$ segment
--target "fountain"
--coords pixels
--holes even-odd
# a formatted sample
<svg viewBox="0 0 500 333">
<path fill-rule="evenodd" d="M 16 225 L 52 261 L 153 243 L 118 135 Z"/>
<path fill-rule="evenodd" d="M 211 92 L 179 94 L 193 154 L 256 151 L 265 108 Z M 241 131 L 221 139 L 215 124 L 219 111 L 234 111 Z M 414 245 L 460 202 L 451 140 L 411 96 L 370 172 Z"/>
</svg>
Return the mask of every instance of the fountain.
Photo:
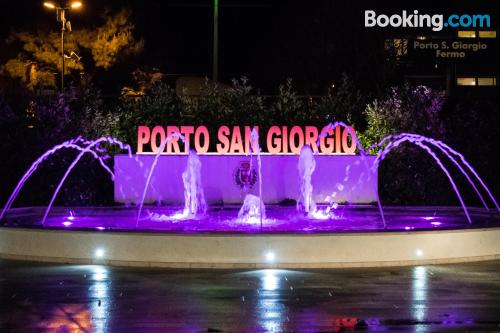
<svg viewBox="0 0 500 333">
<path fill-rule="evenodd" d="M 70 173 L 73 169 L 79 162 L 84 155 L 91 152 L 94 147 L 98 151 L 103 152 L 106 150 L 101 150 L 99 146 L 102 143 L 106 143 L 114 145 L 118 145 L 122 149 L 127 149 L 129 153 L 129 156 L 131 156 L 130 146 L 124 144 L 120 141 L 114 138 L 102 137 L 96 140 L 88 142 L 86 146 L 74 160 L 68 168 L 63 176 L 60 181 L 54 192 L 52 197 L 45 211 L 41 224 L 44 225 L 48 215 L 55 200 L 60 190 Z"/>
<path fill-rule="evenodd" d="M 263 219 L 265 219 L 265 207 L 261 199 L 257 196 L 251 194 L 247 194 L 244 199 L 243 205 L 241 207 L 238 213 L 238 221 L 243 223 L 256 224 L 261 224 Z"/>
<path fill-rule="evenodd" d="M 205 214 L 207 209 L 203 188 L 201 182 L 201 168 L 202 166 L 199 158 L 195 151 L 191 150 L 189 154 L 186 169 L 183 173 L 182 176 L 184 187 L 184 196 L 185 200 L 184 215 L 189 216 L 195 216 L 199 214 Z"/>
<path fill-rule="evenodd" d="M 312 196 L 313 192 L 313 187 L 311 183 L 311 178 L 314 171 L 316 167 L 316 163 L 313 154 L 312 149 L 308 146 L 303 146 L 300 153 L 298 165 L 298 172 L 300 179 L 300 195 L 297 201 L 297 208 L 299 212 L 302 212 L 309 216 L 313 216 L 316 211 L 316 205 L 314 201 Z"/>
<path fill-rule="evenodd" d="M 252 156 L 257 152 L 258 170 L 258 177 L 259 189 L 258 187 L 259 196 L 248 194 L 245 196 L 243 204 L 238 213 L 238 221 L 242 221 L 248 223 L 253 223 L 257 220 L 260 225 L 260 230 L 262 230 L 263 225 L 263 221 L 265 218 L 265 206 L 262 199 L 262 174 L 261 149 L 259 143 L 259 137 L 257 129 L 253 128 L 251 132 L 251 140 L 250 147 Z M 252 170 L 252 158 L 250 162 L 250 170 Z"/>
<path fill-rule="evenodd" d="M 180 138 L 185 144 L 186 141 L 183 135 L 179 133 L 173 133 L 165 138 L 161 143 L 156 153 L 155 157 L 148 174 L 144 188 L 137 215 L 136 224 L 136 229 L 138 226 L 144 204 L 145 198 L 150 185 L 151 179 L 155 170 L 159 158 L 161 154 L 165 149 L 166 144 L 175 139 Z"/>
<path fill-rule="evenodd" d="M 340 126 L 347 128 L 360 154 L 334 156 L 315 154 L 313 141 L 302 145 L 299 156 L 262 154 L 257 128 L 251 129 L 249 150 L 241 155 L 200 155 L 189 149 L 189 140 L 179 133 L 174 133 L 163 139 L 154 156 L 133 156 L 129 146 L 114 138 L 104 137 L 91 141 L 79 137 L 56 146 L 39 157 L 24 174 L 9 197 L 0 215 L 0 254 L 8 250 L 16 254 L 19 238 L 2 235 L 16 230 L 57 229 L 63 229 L 65 233 L 45 233 L 46 243 L 38 238 L 36 244 L 43 247 L 39 256 L 57 257 L 57 238 L 76 230 L 93 231 L 118 248 L 126 247 L 123 253 L 99 251 L 100 258 L 109 253 L 115 259 L 133 263 L 142 260 L 140 251 L 148 249 L 146 259 L 152 258 L 168 266 L 172 263 L 215 263 L 241 262 L 245 265 L 266 264 L 266 253 L 273 253 L 273 265 L 280 261 L 307 265 L 316 257 L 324 265 L 342 259 L 342 266 L 347 262 L 395 261 L 416 260 L 439 248 L 432 258 L 454 258 L 445 245 L 464 241 L 461 235 L 471 229 L 479 230 L 486 243 L 494 247 L 498 238 L 493 234 L 500 225 L 500 207 L 484 181 L 462 155 L 441 141 L 410 133 L 387 136 L 375 145 L 364 149 L 349 126 L 338 121 L 325 127 L 318 139 Z M 412 144 L 428 154 L 441 169 L 455 192 L 460 205 L 456 207 L 384 207 L 378 197 L 377 184 L 379 166 L 388 155 L 404 144 Z M 123 173 L 115 156 L 114 170 L 107 162 L 109 158 L 104 145 L 116 146 L 127 153 L 122 158 L 137 169 L 115 185 L 115 194 L 134 195 L 136 206 L 114 207 L 54 207 L 58 194 L 73 170 L 85 155 L 93 156 L 96 166 L 103 168 L 113 181 Z M 13 208 L 13 204 L 27 181 L 50 156 L 62 150 L 75 150 L 77 154 L 55 187 L 47 207 Z M 105 246 L 89 232 L 76 236 L 84 245 L 72 248 L 76 238 L 71 238 L 65 251 L 74 252 L 75 259 L 84 258 Z M 453 171 L 463 175 L 484 208 L 472 207 L 466 203 Z M 374 186 L 369 205 L 353 205 L 344 192 L 362 192 L 367 186 Z M 173 140 L 184 141 L 186 154 L 161 157 L 167 144 Z M 152 188 L 180 195 L 175 202 L 163 201 Z M 471 233 L 470 244 L 460 256 L 488 257 L 483 252 L 469 253 L 476 239 Z M 295 201 L 269 202 L 271 197 L 291 192 Z M 390 236 L 397 240 L 389 252 L 383 252 Z M 237 202 L 223 202 L 225 191 L 233 191 L 230 198 L 236 198 Z M 122 191 L 121 185 L 139 185 L 132 192 Z M 434 240 L 436 233 L 443 233 L 446 243 Z M 332 158 L 351 162 L 337 167 Z M 30 233 L 22 243 L 32 244 Z M 113 238 L 113 230 L 122 232 L 118 238 Z M 256 161 L 257 177 L 253 172 L 254 157 Z M 458 229 L 460 233 L 448 233 L 448 229 Z M 128 243 L 117 245 L 123 236 Z M 373 238 L 364 238 L 360 235 L 373 234 Z M 144 206 L 153 200 L 157 206 Z M 37 257 L 37 249 L 28 256 Z M 419 247 L 434 244 L 426 250 Z M 382 231 L 393 231 L 388 236 Z M 421 229 L 428 233 L 418 234 Z M 362 250 L 369 245 L 370 251 Z M 248 173 L 255 176 L 245 178 Z"/>
<path fill-rule="evenodd" d="M 201 169 L 202 165 L 198 156 L 194 150 L 190 150 L 187 161 L 186 170 L 182 173 L 182 177 L 184 188 L 184 208 L 181 212 L 177 212 L 170 216 L 151 213 L 150 215 L 150 219 L 156 221 L 176 221 L 195 218 L 202 216 L 207 212 L 207 206 L 205 201 L 204 192 L 201 181 Z"/>
<path fill-rule="evenodd" d="M 500 207 L 489 189 L 477 173 L 465 159 L 461 154 L 457 152 L 441 141 L 410 133 L 403 133 L 398 135 L 390 135 L 384 138 L 377 144 L 369 148 L 368 151 L 385 146 L 378 154 L 373 166 L 376 173 L 381 161 L 394 149 L 406 142 L 411 143 L 422 149 L 430 155 L 439 166 L 447 177 L 458 198 L 468 222 L 472 225 L 472 221 L 467 207 L 461 194 L 449 170 L 445 166 L 441 160 L 429 146 L 438 148 L 460 171 L 465 177 L 476 193 L 487 210 L 489 209 L 483 197 L 478 188 L 466 171 L 463 166 L 459 164 L 457 160 L 450 155 L 458 156 L 465 166 L 476 178 L 487 193 L 499 213 Z M 382 209 L 381 213 L 383 217 Z"/>
<path fill-rule="evenodd" d="M 489 210 L 483 191 L 487 194 L 496 210 L 500 212 L 499 205 L 482 179 L 462 155 L 440 141 L 414 134 L 406 133 L 387 136 L 378 143 L 364 150 L 354 134 L 350 132 L 357 144 L 361 155 L 360 160 L 371 174 L 376 175 L 380 164 L 388 154 L 406 142 L 414 144 L 430 155 L 440 167 L 447 178 L 456 194 L 468 223 L 472 225 L 473 219 L 450 170 L 443 163 L 434 148 L 450 161 L 464 175 L 485 208 Z M 128 152 L 128 156 L 132 157 L 130 147 L 114 138 L 103 137 L 91 142 L 79 137 L 56 146 L 39 157 L 22 177 L 3 208 L 0 218 L 4 219 L 8 211 L 26 182 L 43 162 L 53 154 L 63 149 L 73 149 L 80 152 L 67 169 L 57 186 L 41 219 L 41 225 L 45 224 L 58 194 L 72 170 L 85 154 L 91 154 L 110 175 L 113 180 L 115 175 L 105 162 L 108 156 L 101 144 L 117 145 Z M 310 219 L 334 220 L 336 216 L 332 213 L 340 205 L 333 199 L 338 191 L 342 191 L 345 187 L 341 182 L 337 183 L 333 192 L 323 200 L 328 204 L 324 209 L 318 208 L 313 198 L 312 176 L 318 166 L 312 149 L 309 145 L 304 145 L 300 153 L 297 166 L 297 176 L 299 180 L 300 192 L 296 205 L 299 213 Z M 207 205 L 201 180 L 202 165 L 199 156 L 187 147 L 188 152 L 186 166 L 182 174 L 182 182 L 184 189 L 184 206 L 182 211 L 169 214 L 150 213 L 146 220 L 176 221 L 197 218 L 203 218 L 207 211 Z M 267 215 L 263 195 L 262 162 L 258 131 L 254 127 L 251 132 L 250 155 L 250 169 L 252 169 L 253 155 L 257 156 L 258 184 L 258 195 L 247 193 L 243 200 L 243 204 L 235 217 L 239 221 L 252 221 L 252 225 L 258 217 L 260 230 L 264 230 L 263 222 Z M 146 196 L 159 159 L 167 143 L 175 139 L 181 139 L 186 146 L 190 145 L 180 133 L 173 133 L 162 141 L 147 174 L 146 180 L 138 206 L 136 218 L 136 229 L 139 225 L 139 221 L 146 221 L 140 217 Z M 320 135 L 320 139 L 327 132 L 341 126 L 351 131 L 347 125 L 339 122 L 327 125 Z M 370 166 L 365 156 L 376 149 L 380 150 Z M 379 200 L 377 200 L 381 220 L 386 229 L 385 213 Z M 347 165 L 344 181 L 348 181 L 351 165 Z M 363 172 L 358 183 L 362 180 Z"/>
<path fill-rule="evenodd" d="M 112 179 L 114 179 L 114 174 L 104 162 L 110 156 L 101 156 L 98 154 L 106 151 L 99 147 L 100 144 L 106 142 L 110 144 L 118 145 L 121 150 L 127 150 L 129 157 L 132 158 L 131 150 L 129 145 L 123 143 L 116 138 L 104 137 L 98 139 L 94 141 L 89 141 L 85 140 L 81 137 L 77 137 L 77 138 L 67 141 L 50 149 L 40 156 L 30 167 L 18 183 L 9 198 L 0 215 L 0 220 L 2 220 L 7 212 L 11 207 L 16 198 L 28 179 L 33 175 L 40 165 L 52 155 L 63 149 L 73 149 L 81 152 L 67 170 L 60 182 L 48 206 L 41 225 L 43 225 L 54 201 L 62 185 L 69 174 L 74 167 L 80 160 L 84 154 L 89 153 L 93 157 L 98 160 L 103 169 L 109 173 Z M 86 146 L 84 147 L 80 146 L 80 144 Z"/>
</svg>

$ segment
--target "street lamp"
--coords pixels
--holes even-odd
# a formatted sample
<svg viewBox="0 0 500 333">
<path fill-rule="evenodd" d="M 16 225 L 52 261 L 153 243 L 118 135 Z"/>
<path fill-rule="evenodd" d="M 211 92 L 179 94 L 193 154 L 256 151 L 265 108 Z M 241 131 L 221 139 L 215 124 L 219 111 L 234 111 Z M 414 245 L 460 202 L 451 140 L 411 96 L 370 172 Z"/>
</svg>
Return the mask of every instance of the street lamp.
<svg viewBox="0 0 500 333">
<path fill-rule="evenodd" d="M 78 1 L 72 1 L 66 4 L 66 6 L 61 6 L 51 1 L 43 2 L 44 7 L 51 9 L 56 9 L 56 17 L 58 22 L 61 22 L 61 59 L 62 63 L 61 72 L 61 93 L 64 89 L 64 83 L 65 65 L 64 42 L 64 34 L 67 29 L 71 32 L 71 26 L 70 22 L 66 20 L 66 10 L 74 10 L 78 9 L 82 7 L 82 2 Z"/>
</svg>

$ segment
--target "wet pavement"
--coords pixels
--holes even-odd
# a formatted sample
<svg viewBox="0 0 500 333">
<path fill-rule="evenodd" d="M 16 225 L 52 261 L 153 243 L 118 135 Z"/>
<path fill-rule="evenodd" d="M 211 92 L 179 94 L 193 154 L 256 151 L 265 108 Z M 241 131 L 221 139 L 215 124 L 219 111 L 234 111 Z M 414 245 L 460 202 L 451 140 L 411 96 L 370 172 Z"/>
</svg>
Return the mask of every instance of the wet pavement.
<svg viewBox="0 0 500 333">
<path fill-rule="evenodd" d="M 0 260 L 0 332 L 352 332 L 485 332 L 500 331 L 500 261 L 464 264 L 408 267 L 404 268 L 298 270 L 182 270 L 121 268 L 93 265 L 66 265 L 34 264 Z"/>
</svg>

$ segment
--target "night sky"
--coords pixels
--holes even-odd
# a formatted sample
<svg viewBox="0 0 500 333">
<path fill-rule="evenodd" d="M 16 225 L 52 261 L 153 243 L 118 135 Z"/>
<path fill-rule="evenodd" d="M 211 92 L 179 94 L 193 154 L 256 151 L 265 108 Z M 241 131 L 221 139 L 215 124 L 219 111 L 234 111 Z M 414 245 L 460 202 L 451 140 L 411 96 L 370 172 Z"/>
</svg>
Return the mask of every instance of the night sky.
<svg viewBox="0 0 500 333">
<path fill-rule="evenodd" d="M 494 27 L 499 1 L 425 1 L 398 3 L 391 1 L 364 2 L 358 1 L 337 1 L 319 0 L 315 1 L 241 0 L 220 0 L 220 48 L 219 57 L 221 82 L 229 82 L 233 78 L 247 76 L 253 85 L 269 93 L 287 78 L 291 76 L 300 92 L 311 94 L 321 94 L 345 72 L 361 82 L 360 86 L 373 86 L 379 78 L 380 63 L 383 59 L 375 51 L 383 44 L 384 32 L 363 27 L 363 14 L 365 9 L 376 9 L 393 13 L 415 9 L 432 11 L 440 13 L 461 12 L 486 12 L 491 14 Z M 68 15 L 74 29 L 97 24 L 105 9 L 117 10 L 122 7 L 131 8 L 136 26 L 136 36 L 144 38 L 145 48 L 142 54 L 134 59 L 128 68 L 157 68 L 170 77 L 187 76 L 211 76 L 213 9 L 211 1 L 149 0 L 109 1 L 85 0 L 83 10 Z M 12 30 L 59 29 L 53 13 L 43 8 L 41 0 L 20 0 L 4 4 L 0 29 L 2 44 Z M 18 52 L 2 45 L 1 63 Z"/>
</svg>

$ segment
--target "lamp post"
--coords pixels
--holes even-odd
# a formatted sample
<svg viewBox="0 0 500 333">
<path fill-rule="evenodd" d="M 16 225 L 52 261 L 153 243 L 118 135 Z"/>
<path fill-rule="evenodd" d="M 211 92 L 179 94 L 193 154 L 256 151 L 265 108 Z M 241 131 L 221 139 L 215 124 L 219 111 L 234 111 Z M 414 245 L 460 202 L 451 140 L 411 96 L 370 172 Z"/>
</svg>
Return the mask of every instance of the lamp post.
<svg viewBox="0 0 500 333">
<path fill-rule="evenodd" d="M 61 65 L 62 63 L 61 70 L 61 93 L 64 89 L 65 62 L 64 45 L 64 35 L 67 29 L 71 32 L 71 27 L 70 23 L 66 18 L 66 10 L 73 10 L 78 9 L 82 7 L 82 2 L 78 1 L 71 1 L 65 6 L 60 6 L 53 2 L 44 2 L 43 5 L 47 8 L 56 10 L 56 17 L 58 22 L 61 22 Z"/>
</svg>

